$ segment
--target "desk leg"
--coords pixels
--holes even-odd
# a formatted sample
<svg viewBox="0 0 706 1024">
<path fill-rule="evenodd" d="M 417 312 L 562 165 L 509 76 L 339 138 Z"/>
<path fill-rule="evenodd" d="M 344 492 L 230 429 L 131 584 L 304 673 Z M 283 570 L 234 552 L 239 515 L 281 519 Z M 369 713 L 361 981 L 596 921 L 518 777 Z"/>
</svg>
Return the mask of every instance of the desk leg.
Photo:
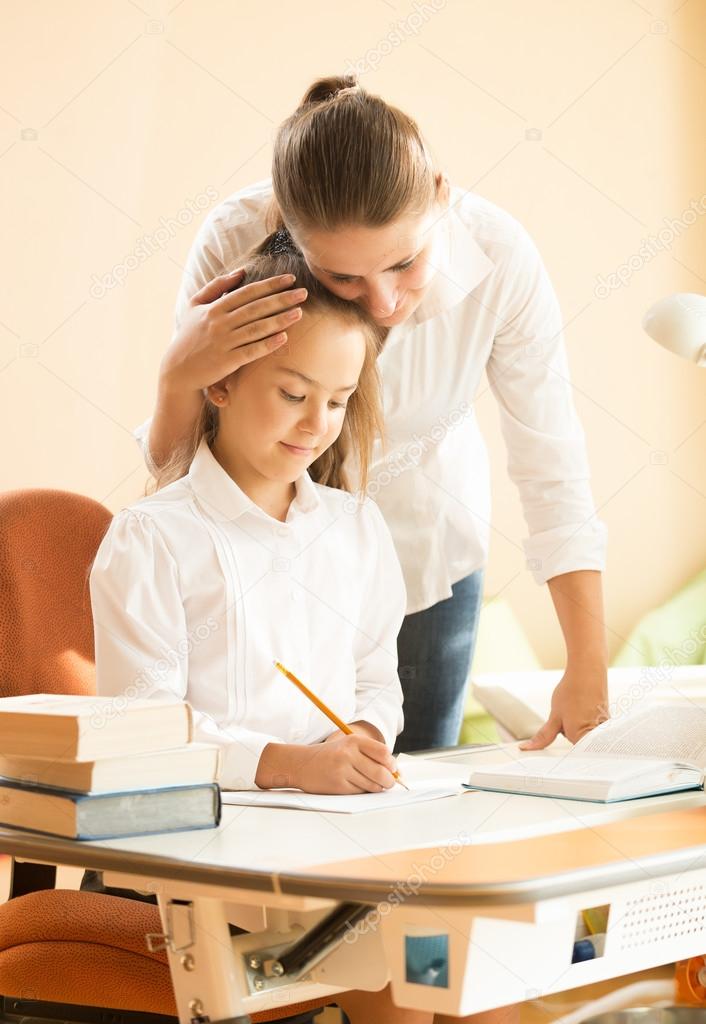
<svg viewBox="0 0 706 1024">
<path fill-rule="evenodd" d="M 218 899 L 198 898 L 190 901 L 170 898 L 167 893 L 158 893 L 158 900 L 164 935 L 160 937 L 167 952 L 180 1024 L 249 1024 L 250 1018 L 243 1009 L 242 1000 L 248 993 L 244 971 L 237 969 L 223 901 Z"/>
</svg>

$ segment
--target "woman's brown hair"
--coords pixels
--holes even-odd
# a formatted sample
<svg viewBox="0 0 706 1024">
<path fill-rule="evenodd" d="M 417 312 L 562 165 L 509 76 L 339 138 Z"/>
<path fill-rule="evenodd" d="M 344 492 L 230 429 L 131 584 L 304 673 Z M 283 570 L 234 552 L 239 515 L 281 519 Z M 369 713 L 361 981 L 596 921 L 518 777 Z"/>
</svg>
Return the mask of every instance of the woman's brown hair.
<svg viewBox="0 0 706 1024">
<path fill-rule="evenodd" d="M 407 212 L 426 213 L 437 197 L 439 191 L 434 161 L 415 121 L 400 110 L 362 88 L 353 76 L 321 78 L 310 86 L 297 109 L 278 129 L 274 143 L 272 170 L 274 201 L 270 214 L 270 227 L 285 225 L 295 232 L 312 227 L 328 231 L 355 224 L 373 227 L 388 224 Z"/>
<path fill-rule="evenodd" d="M 309 474 L 315 482 L 345 490 L 365 490 L 375 437 L 382 434 L 381 388 L 377 359 L 386 333 L 362 308 L 331 293 L 311 273 L 304 258 L 285 229 L 280 229 L 269 236 L 248 255 L 244 267 L 244 277 L 240 286 L 284 274 L 293 274 L 296 279 L 293 288 L 307 288 L 308 296 L 302 308 L 304 317 L 329 317 L 360 327 L 365 339 L 365 356 L 357 387 L 348 400 L 342 431 L 334 444 L 309 467 Z M 202 440 L 212 445 L 218 431 L 218 409 L 205 398 L 202 410 L 192 434 L 157 472 L 152 490 L 157 491 L 185 475 Z M 357 473 L 356 481 L 349 479 L 343 464 L 348 454 L 352 454 Z"/>
</svg>

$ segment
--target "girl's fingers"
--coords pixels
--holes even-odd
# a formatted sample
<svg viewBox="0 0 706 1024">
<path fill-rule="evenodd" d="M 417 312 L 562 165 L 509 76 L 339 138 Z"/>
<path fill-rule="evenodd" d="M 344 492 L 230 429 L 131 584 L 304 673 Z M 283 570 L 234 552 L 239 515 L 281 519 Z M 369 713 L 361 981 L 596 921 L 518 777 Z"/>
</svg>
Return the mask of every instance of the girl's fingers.
<svg viewBox="0 0 706 1024">
<path fill-rule="evenodd" d="M 299 307 L 280 313 L 275 316 L 253 321 L 241 326 L 234 327 L 231 334 L 231 347 L 248 344 L 273 335 L 290 327 L 301 318 L 302 311 Z"/>
<path fill-rule="evenodd" d="M 235 288 L 243 276 L 244 270 L 240 268 L 227 274 L 221 275 L 215 278 L 195 293 L 191 301 L 195 304 L 208 304 L 218 299 Z"/>
<path fill-rule="evenodd" d="M 221 304 L 223 311 L 231 312 L 253 301 L 291 288 L 295 280 L 293 275 L 289 274 L 266 279 L 249 284 L 230 292 L 222 297 Z"/>
<path fill-rule="evenodd" d="M 370 780 L 361 772 L 355 767 L 351 765 L 347 778 L 347 782 L 350 787 L 350 792 L 363 793 L 380 792 L 384 787 Z"/>
<path fill-rule="evenodd" d="M 375 792 L 389 788 L 394 784 L 394 780 L 390 771 L 376 761 L 366 757 L 362 757 L 355 762 L 355 769 L 366 781 L 370 791 Z"/>
<path fill-rule="evenodd" d="M 396 770 L 396 763 L 385 743 L 379 741 L 367 736 L 359 736 L 359 749 L 363 755 L 382 766 L 391 773 Z"/>
</svg>

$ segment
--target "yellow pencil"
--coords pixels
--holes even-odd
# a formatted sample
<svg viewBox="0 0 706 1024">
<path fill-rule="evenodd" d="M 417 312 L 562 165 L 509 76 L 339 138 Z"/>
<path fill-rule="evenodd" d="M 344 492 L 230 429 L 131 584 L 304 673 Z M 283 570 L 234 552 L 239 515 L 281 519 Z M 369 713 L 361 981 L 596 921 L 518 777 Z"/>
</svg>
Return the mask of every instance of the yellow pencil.
<svg viewBox="0 0 706 1024">
<path fill-rule="evenodd" d="M 348 724 L 341 719 L 302 682 L 291 672 L 287 669 L 278 661 L 273 661 L 274 666 L 288 679 L 341 731 L 348 736 L 354 733 Z M 402 779 L 399 771 L 393 772 L 393 778 L 408 791 L 409 788 Z"/>
</svg>

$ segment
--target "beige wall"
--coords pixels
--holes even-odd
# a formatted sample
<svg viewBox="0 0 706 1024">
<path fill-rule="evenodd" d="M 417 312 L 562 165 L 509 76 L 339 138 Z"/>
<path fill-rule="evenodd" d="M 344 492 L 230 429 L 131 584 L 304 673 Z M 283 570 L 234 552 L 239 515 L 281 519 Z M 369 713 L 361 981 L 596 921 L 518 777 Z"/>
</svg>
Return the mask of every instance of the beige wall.
<svg viewBox="0 0 706 1024">
<path fill-rule="evenodd" d="M 45 486 L 83 491 L 116 509 L 140 494 L 146 475 L 130 429 L 150 413 L 159 358 L 169 339 L 173 303 L 187 249 L 205 210 L 230 192 L 267 174 L 273 128 L 295 105 L 311 78 L 364 62 L 364 84 L 416 115 L 452 180 L 511 210 L 532 232 L 549 267 L 564 310 L 577 404 L 588 436 L 596 500 L 610 533 L 610 561 L 606 582 L 609 635 L 614 650 L 643 610 L 666 597 L 706 563 L 706 376 L 655 347 L 640 330 L 640 315 L 654 300 L 675 290 L 706 291 L 706 216 L 701 215 L 661 252 L 640 262 L 640 245 L 706 193 L 703 112 L 706 107 L 706 10 L 701 0 L 436 0 L 435 4 L 366 0 L 347 6 L 320 0 L 251 4 L 213 0 L 73 0 L 14 3 L 3 4 L 5 54 L 0 69 L 0 193 L 2 200 L 0 319 L 0 393 L 3 421 L 2 488 Z M 505 456 L 491 394 L 483 388 L 477 402 L 491 452 L 495 509 L 488 589 L 510 600 L 547 666 L 560 664 L 563 649 L 545 588 L 537 589 L 524 568 L 520 541 L 525 533 L 516 497 L 504 474 Z M 595 282 L 626 265 L 632 268 L 624 286 L 602 293 Z M 156 250 L 130 270 L 139 242 Z M 100 280 L 124 272 L 125 283 L 102 289 Z"/>
</svg>

